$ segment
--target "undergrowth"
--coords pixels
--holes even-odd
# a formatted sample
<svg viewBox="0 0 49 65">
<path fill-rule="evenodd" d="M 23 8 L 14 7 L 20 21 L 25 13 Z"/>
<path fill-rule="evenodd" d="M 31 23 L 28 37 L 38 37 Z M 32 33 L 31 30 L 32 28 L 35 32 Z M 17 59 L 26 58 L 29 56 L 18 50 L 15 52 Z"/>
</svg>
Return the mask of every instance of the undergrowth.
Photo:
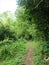
<svg viewBox="0 0 49 65">
<path fill-rule="evenodd" d="M 0 49 L 0 65 L 23 65 L 25 54 L 27 53 L 28 47 L 27 41 L 23 39 L 20 39 L 16 41 L 7 40 L 7 38 L 5 42 L 5 39 L 2 43 L 2 41 L 0 42 L 1 46 Z"/>
<path fill-rule="evenodd" d="M 42 56 L 43 47 L 42 44 L 43 46 L 44 41 L 40 40 L 34 40 L 33 43 L 33 55 L 34 65 L 45 65 L 45 62 L 43 58 L 42 59 L 43 54 Z"/>
</svg>

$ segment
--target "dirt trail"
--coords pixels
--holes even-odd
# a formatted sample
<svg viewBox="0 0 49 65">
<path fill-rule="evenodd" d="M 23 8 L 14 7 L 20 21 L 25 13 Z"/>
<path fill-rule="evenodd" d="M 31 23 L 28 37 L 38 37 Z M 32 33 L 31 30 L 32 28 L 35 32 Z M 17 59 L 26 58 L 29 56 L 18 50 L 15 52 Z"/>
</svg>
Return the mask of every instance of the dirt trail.
<svg viewBox="0 0 49 65">
<path fill-rule="evenodd" d="M 25 60 L 24 65 L 32 65 L 32 43 L 29 43 L 29 49 Z"/>
</svg>

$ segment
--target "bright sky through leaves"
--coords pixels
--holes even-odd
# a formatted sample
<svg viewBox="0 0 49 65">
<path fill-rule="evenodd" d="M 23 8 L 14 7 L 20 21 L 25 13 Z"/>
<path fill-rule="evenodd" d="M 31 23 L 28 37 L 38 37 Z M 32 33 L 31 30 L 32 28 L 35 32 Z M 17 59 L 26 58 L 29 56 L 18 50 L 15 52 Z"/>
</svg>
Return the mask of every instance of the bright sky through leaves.
<svg viewBox="0 0 49 65">
<path fill-rule="evenodd" d="M 14 13 L 17 7 L 16 2 L 16 0 L 0 0 L 0 13 L 7 11 L 12 11 L 10 12 Z"/>
</svg>

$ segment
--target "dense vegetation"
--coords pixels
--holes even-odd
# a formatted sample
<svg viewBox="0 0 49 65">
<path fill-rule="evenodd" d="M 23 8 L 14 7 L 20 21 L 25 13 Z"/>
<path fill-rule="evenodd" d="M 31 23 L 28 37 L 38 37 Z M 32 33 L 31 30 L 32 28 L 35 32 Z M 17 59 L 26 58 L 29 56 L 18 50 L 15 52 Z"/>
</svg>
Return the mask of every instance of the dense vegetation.
<svg viewBox="0 0 49 65">
<path fill-rule="evenodd" d="M 23 65 L 23 64 L 25 57 L 26 52 L 27 54 L 28 46 L 27 42 L 28 44 L 27 40 L 24 39 L 26 38 L 22 38 L 22 35 L 21 37 L 23 30 L 23 28 L 21 26 L 21 22 L 20 25 L 18 21 L 17 23 L 15 16 L 13 16 L 10 12 L 6 12 L 2 14 L 0 14 L 0 65 Z M 14 18 L 13 19 L 13 17 L 14 17 Z M 20 26 L 20 27 L 19 28 L 19 26 Z M 20 31 L 20 29 L 21 29 L 21 30 Z"/>
<path fill-rule="evenodd" d="M 35 48 L 36 52 L 34 52 L 35 53 L 35 57 L 38 57 L 36 59 L 34 58 L 35 59 L 35 63 L 36 65 L 49 65 L 49 63 L 48 63 L 48 57 L 49 57 L 49 1 L 48 0 L 18 0 L 18 4 L 19 4 L 19 6 L 21 6 L 23 9 L 25 9 L 24 14 L 27 14 L 26 18 L 28 20 L 28 23 L 29 23 L 29 27 L 31 27 L 32 28 L 32 34 L 33 36 L 32 36 L 34 38 L 33 46 Z M 32 24 L 35 24 L 35 26 L 32 26 Z M 34 31 L 32 27 L 34 27 Z M 36 54 L 37 51 L 37 54 Z M 24 15 L 25 16 L 25 15 Z M 32 27 L 31 27 L 32 26 Z M 31 31 L 30 31 L 31 32 Z M 35 32 L 34 32 L 35 31 Z"/>
<path fill-rule="evenodd" d="M 30 41 L 31 39 L 33 46 L 33 56 L 35 65 L 49 65 L 49 61 L 48 63 L 49 59 L 49 1 L 47 0 L 18 0 L 18 5 L 19 5 L 17 10 L 16 11 L 14 15 L 9 12 L 5 12 L 2 14 L 0 14 L 0 65 L 23 65 L 23 64 L 25 57 L 26 54 L 28 50 L 28 41 Z"/>
</svg>

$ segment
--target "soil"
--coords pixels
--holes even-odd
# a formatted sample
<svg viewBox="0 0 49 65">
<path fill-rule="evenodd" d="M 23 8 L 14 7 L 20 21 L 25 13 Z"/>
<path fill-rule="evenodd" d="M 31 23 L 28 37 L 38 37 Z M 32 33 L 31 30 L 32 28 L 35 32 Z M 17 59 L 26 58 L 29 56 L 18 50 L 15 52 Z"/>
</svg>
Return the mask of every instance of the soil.
<svg viewBox="0 0 49 65">
<path fill-rule="evenodd" d="M 32 53 L 32 43 L 30 43 L 29 46 L 28 52 L 25 59 L 24 65 L 32 65 L 33 60 L 31 59 L 33 58 Z"/>
</svg>

